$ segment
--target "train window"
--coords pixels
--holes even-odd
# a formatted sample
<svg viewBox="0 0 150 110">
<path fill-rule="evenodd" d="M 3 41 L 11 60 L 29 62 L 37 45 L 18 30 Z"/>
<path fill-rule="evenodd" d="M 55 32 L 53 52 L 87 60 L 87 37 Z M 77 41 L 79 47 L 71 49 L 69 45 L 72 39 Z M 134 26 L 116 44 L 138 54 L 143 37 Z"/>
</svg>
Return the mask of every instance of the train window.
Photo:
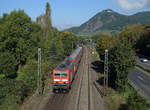
<svg viewBox="0 0 150 110">
<path fill-rule="evenodd" d="M 62 72 L 61 77 L 67 77 L 69 75 L 67 73 L 63 73 Z"/>
<path fill-rule="evenodd" d="M 68 77 L 68 73 L 55 73 L 54 76 L 57 77 Z"/>
<path fill-rule="evenodd" d="M 56 77 L 60 77 L 60 73 L 55 73 L 54 76 Z"/>
</svg>

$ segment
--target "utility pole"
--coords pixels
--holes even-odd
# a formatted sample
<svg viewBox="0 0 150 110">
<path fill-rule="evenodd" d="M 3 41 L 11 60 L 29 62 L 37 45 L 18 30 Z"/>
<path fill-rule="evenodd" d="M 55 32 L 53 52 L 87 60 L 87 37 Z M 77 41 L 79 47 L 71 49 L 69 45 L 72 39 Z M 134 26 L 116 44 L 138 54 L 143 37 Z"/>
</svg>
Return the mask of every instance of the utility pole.
<svg viewBox="0 0 150 110">
<path fill-rule="evenodd" d="M 37 81 L 37 85 L 38 89 L 36 90 L 38 90 L 38 94 L 42 93 L 41 92 L 41 48 L 38 48 L 38 70 Z"/>
<path fill-rule="evenodd" d="M 106 48 L 105 53 L 104 66 L 104 95 L 108 94 L 106 92 L 106 88 L 108 88 L 108 50 Z"/>
<path fill-rule="evenodd" d="M 73 40 L 72 42 L 72 52 L 73 50 Z"/>
</svg>

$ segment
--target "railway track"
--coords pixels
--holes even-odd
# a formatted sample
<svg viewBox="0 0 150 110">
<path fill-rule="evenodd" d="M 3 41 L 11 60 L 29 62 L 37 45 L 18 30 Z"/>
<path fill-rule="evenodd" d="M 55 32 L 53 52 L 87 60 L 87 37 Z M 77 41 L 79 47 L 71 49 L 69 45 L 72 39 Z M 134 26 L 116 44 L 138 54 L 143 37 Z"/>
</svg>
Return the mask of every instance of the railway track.
<svg viewBox="0 0 150 110">
<path fill-rule="evenodd" d="M 84 53 L 81 60 L 80 64 L 71 87 L 70 91 L 66 93 L 52 93 L 52 90 L 49 91 L 48 95 L 43 96 L 47 98 L 36 106 L 35 109 L 31 109 L 34 110 L 105 110 L 103 102 L 103 100 L 99 94 L 100 92 L 98 93 L 99 90 L 98 86 L 96 86 L 92 83 L 97 80 L 96 79 L 97 76 L 94 70 L 92 69 L 91 68 L 91 63 L 93 59 L 90 53 L 91 53 L 90 49 L 89 49 L 86 47 L 84 47 Z M 28 110 L 32 110 L 30 109 L 25 109 Z"/>
<path fill-rule="evenodd" d="M 88 72 L 88 110 L 92 109 L 91 108 L 91 96 L 90 83 L 90 77 L 89 64 L 89 60 L 88 61 L 87 59 Z M 89 52 L 88 51 L 87 58 L 88 59 L 89 59 Z"/>
<path fill-rule="evenodd" d="M 82 77 L 80 81 L 79 90 L 77 104 L 77 109 L 76 110 L 90 110 L 91 108 L 91 97 L 90 93 L 91 95 L 90 90 L 90 77 L 89 73 L 90 75 L 89 70 L 89 64 L 88 60 L 89 58 L 88 54 L 89 54 L 86 48 L 85 47 L 86 51 L 85 49 L 86 53 L 85 51 L 86 55 L 84 56 L 85 58 L 85 62 L 83 64 Z M 87 101 L 86 99 L 87 103 L 82 103 L 84 102 L 83 97 L 80 97 L 83 95 L 82 90 L 83 92 L 83 88 L 85 92 L 85 95 L 87 91 L 88 92 L 87 95 Z M 86 86 L 85 83 L 85 81 L 87 81 L 86 84 L 87 84 L 87 88 L 83 87 Z M 87 90 L 86 92 L 85 90 L 86 88 Z M 85 108 L 83 109 L 83 105 Z"/>
<path fill-rule="evenodd" d="M 100 93 L 99 88 L 93 84 L 93 80 L 96 78 L 93 79 L 93 75 L 92 77 L 91 74 L 93 71 L 91 71 L 91 59 L 90 52 L 85 46 L 84 50 L 84 54 L 83 54 L 81 62 L 78 70 L 74 80 L 72 84 L 72 86 L 71 90 L 67 93 L 65 94 L 61 93 L 56 94 L 52 94 L 52 96 L 48 102 L 43 110 L 98 110 L 100 109 L 98 107 L 94 107 L 93 103 L 97 103 L 98 102 L 94 102 L 93 96 L 93 92 L 94 94 L 97 90 L 99 93 L 99 94 L 97 92 L 95 96 L 97 99 L 96 101 L 98 101 L 100 100 L 96 97 L 100 97 L 96 95 L 99 95 Z M 98 106 L 101 104 L 99 102 L 99 105 L 95 105 Z M 104 110 L 102 109 L 101 109 L 100 110 Z M 94 88 L 94 92 L 93 90 Z"/>
<path fill-rule="evenodd" d="M 77 110 L 80 110 L 80 100 L 81 96 L 80 98 L 81 94 L 81 90 L 82 88 L 83 76 L 85 75 L 82 75 L 82 79 L 81 79 L 79 92 L 77 105 Z M 83 72 L 84 74 L 84 71 Z"/>
<path fill-rule="evenodd" d="M 51 97 L 45 106 L 43 110 L 69 110 L 69 107 L 66 107 L 70 104 L 67 104 L 71 102 L 68 102 L 72 99 L 75 94 L 75 92 L 79 84 L 78 83 L 81 76 L 80 72 L 81 73 L 80 69 L 81 71 L 81 68 L 85 68 L 82 66 L 84 64 L 85 58 L 84 56 L 86 55 L 83 55 L 81 60 L 81 64 L 80 62 L 79 67 L 75 76 L 75 78 L 72 84 L 72 86 L 69 92 L 67 93 L 52 93 L 52 96 Z M 82 79 L 83 81 L 83 76 Z M 78 102 L 80 102 L 79 100 Z M 73 108 L 71 109 L 73 110 Z"/>
</svg>

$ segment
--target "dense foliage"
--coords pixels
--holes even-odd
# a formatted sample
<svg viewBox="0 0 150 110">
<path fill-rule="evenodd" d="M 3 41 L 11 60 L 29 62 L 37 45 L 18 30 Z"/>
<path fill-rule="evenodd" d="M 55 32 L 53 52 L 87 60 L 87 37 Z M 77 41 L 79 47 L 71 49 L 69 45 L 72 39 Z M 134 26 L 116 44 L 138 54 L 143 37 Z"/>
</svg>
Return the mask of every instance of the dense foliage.
<svg viewBox="0 0 150 110">
<path fill-rule="evenodd" d="M 125 39 L 130 43 L 131 43 L 132 47 L 134 48 L 137 53 L 142 54 L 148 56 L 150 56 L 149 50 L 150 52 L 149 44 L 150 40 L 150 36 L 149 31 L 150 33 L 149 26 L 150 25 L 148 25 L 144 27 L 139 24 L 136 25 L 130 26 L 129 26 L 123 29 L 123 30 L 120 34 L 121 37 Z"/>
<path fill-rule="evenodd" d="M 115 36 L 113 35 L 101 35 L 99 38 L 99 39 L 96 44 L 96 48 L 102 62 L 104 62 L 104 57 L 105 49 L 106 49 L 110 50 L 108 51 L 109 55 L 108 54 L 109 64 L 109 79 L 111 79 L 109 83 L 109 87 L 110 86 L 116 90 L 121 93 L 125 93 L 128 80 L 128 73 L 132 70 L 133 70 L 136 64 L 137 54 L 142 54 L 148 56 L 150 56 L 150 30 L 149 25 L 143 26 L 139 24 L 136 25 L 128 26 L 123 29 L 119 34 Z M 135 90 L 131 90 L 131 92 L 127 98 L 128 109 L 131 110 L 137 110 L 146 109 L 150 106 L 146 101 L 146 100 L 139 95 Z"/>
<path fill-rule="evenodd" d="M 132 91 L 129 95 L 127 99 L 128 110 L 150 110 L 150 105 L 147 100 L 140 96 L 139 93 L 138 93 L 134 90 L 132 88 Z"/>
<path fill-rule="evenodd" d="M 131 45 L 125 40 L 118 36 L 108 36 L 105 35 L 101 36 L 96 45 L 97 50 L 102 61 L 103 63 L 104 61 L 104 57 L 105 49 L 108 49 L 109 51 L 109 57 L 108 55 L 109 63 L 109 79 L 111 79 L 111 81 L 109 83 L 110 86 L 119 90 L 122 90 L 125 86 L 127 82 L 127 78 L 128 74 L 135 65 L 136 63 L 136 59 L 134 50 L 133 50 Z M 130 56 L 130 58 L 127 57 Z"/>
<path fill-rule="evenodd" d="M 42 53 L 42 76 L 41 80 L 43 81 L 47 79 L 49 75 L 48 75 L 55 66 L 67 56 L 71 54 L 71 53 L 77 46 L 77 37 L 73 34 L 70 32 L 60 32 L 56 29 L 52 27 L 51 20 L 50 15 L 51 17 L 51 12 L 49 3 L 47 3 L 46 8 L 46 12 L 42 17 L 38 18 L 39 20 L 43 19 L 43 22 L 33 22 L 31 19 L 23 10 L 13 11 L 9 14 L 4 14 L 0 19 L 0 109 L 5 110 L 18 110 L 20 105 L 23 103 L 25 97 L 29 96 L 29 95 L 34 93 L 37 88 L 37 53 L 38 47 L 41 47 Z"/>
</svg>

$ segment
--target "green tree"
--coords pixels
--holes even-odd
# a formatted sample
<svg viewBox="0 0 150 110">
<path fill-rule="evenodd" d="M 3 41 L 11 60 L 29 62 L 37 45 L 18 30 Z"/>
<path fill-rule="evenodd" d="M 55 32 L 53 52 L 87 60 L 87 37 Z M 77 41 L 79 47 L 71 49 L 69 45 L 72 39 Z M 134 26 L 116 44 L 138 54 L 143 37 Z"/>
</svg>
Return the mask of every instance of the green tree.
<svg viewBox="0 0 150 110">
<path fill-rule="evenodd" d="M 40 32 L 40 27 L 32 22 L 30 18 L 23 12 L 25 11 L 20 10 L 18 11 L 14 11 L 9 14 L 3 24 L 0 26 L 3 27 L 1 31 L 0 38 L 1 45 L 0 47 L 0 51 L 3 52 L 7 51 L 13 54 L 16 59 L 18 64 L 25 64 L 26 61 L 29 56 L 32 55 L 33 57 L 33 53 L 32 50 L 34 50 L 34 47 L 38 45 L 37 42 L 38 39 L 33 39 L 36 37 L 38 38 L 38 34 L 37 33 L 35 37 L 35 34 L 34 33 Z M 33 37 L 34 35 L 34 38 L 31 37 Z M 36 45 L 35 43 L 36 41 Z"/>
<path fill-rule="evenodd" d="M 27 62 L 26 65 L 22 66 L 19 67 L 17 80 L 20 81 L 22 81 L 26 86 L 29 91 L 27 92 L 31 92 L 35 90 L 37 86 L 37 61 L 31 60 Z"/>
<path fill-rule="evenodd" d="M 128 26 L 123 29 L 119 35 L 119 36 L 123 37 L 135 48 L 137 52 L 141 50 L 138 49 L 142 48 L 143 45 L 141 44 L 143 42 L 144 43 L 142 39 L 143 39 L 145 36 L 146 32 L 144 28 L 141 24 L 135 24 L 137 25 Z M 142 40 L 142 42 L 140 41 Z"/>
<path fill-rule="evenodd" d="M 6 52 L 2 53 L 0 55 L 0 75 L 2 76 L 9 77 L 16 76 L 17 70 L 16 66 L 17 64 L 15 57 L 10 53 Z"/>
<path fill-rule="evenodd" d="M 97 52 L 98 52 L 102 62 L 104 62 L 104 54 L 105 49 L 108 49 L 109 51 L 109 57 L 108 55 L 109 63 L 109 79 L 111 79 L 111 81 L 109 83 L 110 86 L 117 89 L 119 92 L 123 91 L 127 82 L 127 78 L 128 74 L 134 67 L 136 63 L 136 56 L 134 49 L 133 49 L 131 44 L 128 42 L 126 38 L 118 36 L 108 36 L 104 35 L 100 37 L 101 38 L 97 41 L 96 48 Z M 129 55 L 130 57 L 130 58 L 128 57 Z"/>
<path fill-rule="evenodd" d="M 115 43 L 115 37 L 117 36 L 105 35 L 101 35 L 99 40 L 97 41 L 96 45 L 96 49 L 99 54 L 101 58 L 101 60 L 104 60 L 104 55 L 105 49 L 106 49 L 110 50 L 112 47 L 113 49 L 113 47 Z"/>
<path fill-rule="evenodd" d="M 64 50 L 64 54 L 65 56 L 69 56 L 73 50 L 77 47 L 77 38 L 73 33 L 69 31 L 66 31 L 62 33 L 61 36 L 62 41 Z"/>
<path fill-rule="evenodd" d="M 51 46 L 49 54 L 49 58 L 56 60 L 58 57 L 56 47 L 55 43 L 53 42 Z"/>
<path fill-rule="evenodd" d="M 128 110 L 150 110 L 150 106 L 147 102 L 145 98 L 144 100 L 143 96 L 142 98 L 135 90 L 131 93 L 130 94 L 127 100 L 128 108 Z"/>
<path fill-rule="evenodd" d="M 134 50 L 133 50 L 131 45 L 126 41 L 120 40 L 120 39 L 116 41 L 115 46 L 111 49 L 109 51 L 109 66 L 110 70 L 109 72 L 109 76 L 111 80 L 111 82 L 108 82 L 114 87 L 121 92 L 122 90 L 123 92 L 127 83 L 128 78 L 128 74 L 133 68 L 134 70 L 134 68 L 136 64 L 136 55 Z M 130 59 L 129 57 L 130 55 Z"/>
</svg>

